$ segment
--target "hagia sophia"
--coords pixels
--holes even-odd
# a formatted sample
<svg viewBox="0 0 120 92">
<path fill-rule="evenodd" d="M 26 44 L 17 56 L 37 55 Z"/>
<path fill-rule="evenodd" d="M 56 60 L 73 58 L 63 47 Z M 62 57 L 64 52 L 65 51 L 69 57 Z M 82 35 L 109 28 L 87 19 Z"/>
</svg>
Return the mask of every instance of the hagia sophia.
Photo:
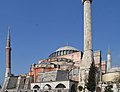
<svg viewBox="0 0 120 92">
<path fill-rule="evenodd" d="M 0 88 L 0 92 L 89 92 L 85 87 L 86 79 L 88 78 L 89 70 L 91 63 L 94 62 L 97 70 L 96 77 L 96 91 L 94 92 L 104 92 L 105 87 L 111 85 L 114 92 L 120 92 L 120 67 L 112 67 L 111 64 L 111 53 L 109 48 L 107 54 L 107 59 L 106 61 L 102 61 L 102 55 L 101 50 L 93 51 L 92 34 L 92 23 L 91 8 L 92 0 L 82 0 L 83 5 L 84 9 L 84 51 L 81 51 L 76 48 L 72 46 L 67 45 L 59 48 L 48 56 L 48 58 L 44 59 L 39 59 L 36 64 L 31 64 L 29 72 L 27 74 L 15 76 L 11 71 L 11 44 L 10 33 L 10 29 L 8 29 L 8 33 L 6 47 L 6 70 L 5 75 L 4 82 L 1 89 Z"/>
</svg>

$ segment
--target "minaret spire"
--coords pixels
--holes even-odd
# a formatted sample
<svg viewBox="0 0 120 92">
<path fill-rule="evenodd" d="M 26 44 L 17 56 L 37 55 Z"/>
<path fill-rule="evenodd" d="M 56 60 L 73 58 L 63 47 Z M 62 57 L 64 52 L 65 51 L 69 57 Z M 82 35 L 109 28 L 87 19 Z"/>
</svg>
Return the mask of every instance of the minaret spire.
<svg viewBox="0 0 120 92">
<path fill-rule="evenodd" d="M 10 47 L 10 27 L 8 25 L 8 32 L 7 39 L 7 43 L 6 47 Z"/>
<path fill-rule="evenodd" d="M 8 33 L 7 40 L 10 40 L 10 26 L 8 26 Z"/>
<path fill-rule="evenodd" d="M 107 59 L 107 71 L 108 73 L 111 68 L 111 55 L 110 48 L 108 48 Z"/>
<path fill-rule="evenodd" d="M 93 60 L 93 53 L 92 49 L 93 51 L 92 46 L 92 23 L 91 8 L 92 0 L 82 0 L 82 2 L 84 6 L 84 49 L 83 62 L 88 62 L 89 65 Z"/>
<path fill-rule="evenodd" d="M 6 72 L 5 77 L 7 77 L 11 76 L 11 52 L 10 39 L 10 27 L 8 27 L 8 33 L 7 37 L 6 50 Z"/>
</svg>

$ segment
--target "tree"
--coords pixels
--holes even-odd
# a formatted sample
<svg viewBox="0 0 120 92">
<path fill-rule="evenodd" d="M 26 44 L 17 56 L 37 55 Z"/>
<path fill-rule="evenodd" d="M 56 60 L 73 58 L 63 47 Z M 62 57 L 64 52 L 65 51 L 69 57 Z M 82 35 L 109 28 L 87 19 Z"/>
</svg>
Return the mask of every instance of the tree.
<svg viewBox="0 0 120 92">
<path fill-rule="evenodd" d="M 1 84 L 0 86 L 0 90 L 2 88 Z"/>
<path fill-rule="evenodd" d="M 94 92 L 96 88 L 96 69 L 94 61 L 93 61 L 90 67 L 88 78 L 88 80 L 86 86 L 89 91 Z"/>
<path fill-rule="evenodd" d="M 113 87 L 109 86 L 106 86 L 104 92 L 113 92 L 113 90 L 111 88 Z"/>
</svg>

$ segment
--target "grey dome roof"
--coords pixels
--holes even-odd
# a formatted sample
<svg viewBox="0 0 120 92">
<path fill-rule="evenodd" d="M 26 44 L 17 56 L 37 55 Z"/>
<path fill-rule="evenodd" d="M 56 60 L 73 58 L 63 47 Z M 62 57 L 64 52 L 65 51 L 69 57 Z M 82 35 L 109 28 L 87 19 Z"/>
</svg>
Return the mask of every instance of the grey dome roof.
<svg viewBox="0 0 120 92">
<path fill-rule="evenodd" d="M 71 46 L 66 46 L 58 48 L 55 52 L 49 55 L 49 58 L 56 57 L 69 54 L 77 52 L 79 52 L 79 50 Z"/>
<path fill-rule="evenodd" d="M 56 50 L 56 52 L 66 50 L 70 50 L 79 51 L 79 50 L 71 46 L 63 46 L 65 47 L 61 47 Z"/>
<path fill-rule="evenodd" d="M 114 67 L 110 69 L 109 72 L 120 72 L 120 67 Z"/>
</svg>

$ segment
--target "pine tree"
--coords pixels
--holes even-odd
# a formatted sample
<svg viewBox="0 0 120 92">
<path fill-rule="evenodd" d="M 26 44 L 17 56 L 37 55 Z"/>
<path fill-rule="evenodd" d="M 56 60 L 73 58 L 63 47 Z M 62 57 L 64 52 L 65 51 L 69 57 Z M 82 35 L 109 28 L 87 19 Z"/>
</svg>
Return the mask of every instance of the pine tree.
<svg viewBox="0 0 120 92">
<path fill-rule="evenodd" d="M 94 61 L 93 61 L 90 67 L 88 78 L 88 80 L 86 86 L 89 91 L 94 92 L 96 88 L 96 69 Z"/>
</svg>

